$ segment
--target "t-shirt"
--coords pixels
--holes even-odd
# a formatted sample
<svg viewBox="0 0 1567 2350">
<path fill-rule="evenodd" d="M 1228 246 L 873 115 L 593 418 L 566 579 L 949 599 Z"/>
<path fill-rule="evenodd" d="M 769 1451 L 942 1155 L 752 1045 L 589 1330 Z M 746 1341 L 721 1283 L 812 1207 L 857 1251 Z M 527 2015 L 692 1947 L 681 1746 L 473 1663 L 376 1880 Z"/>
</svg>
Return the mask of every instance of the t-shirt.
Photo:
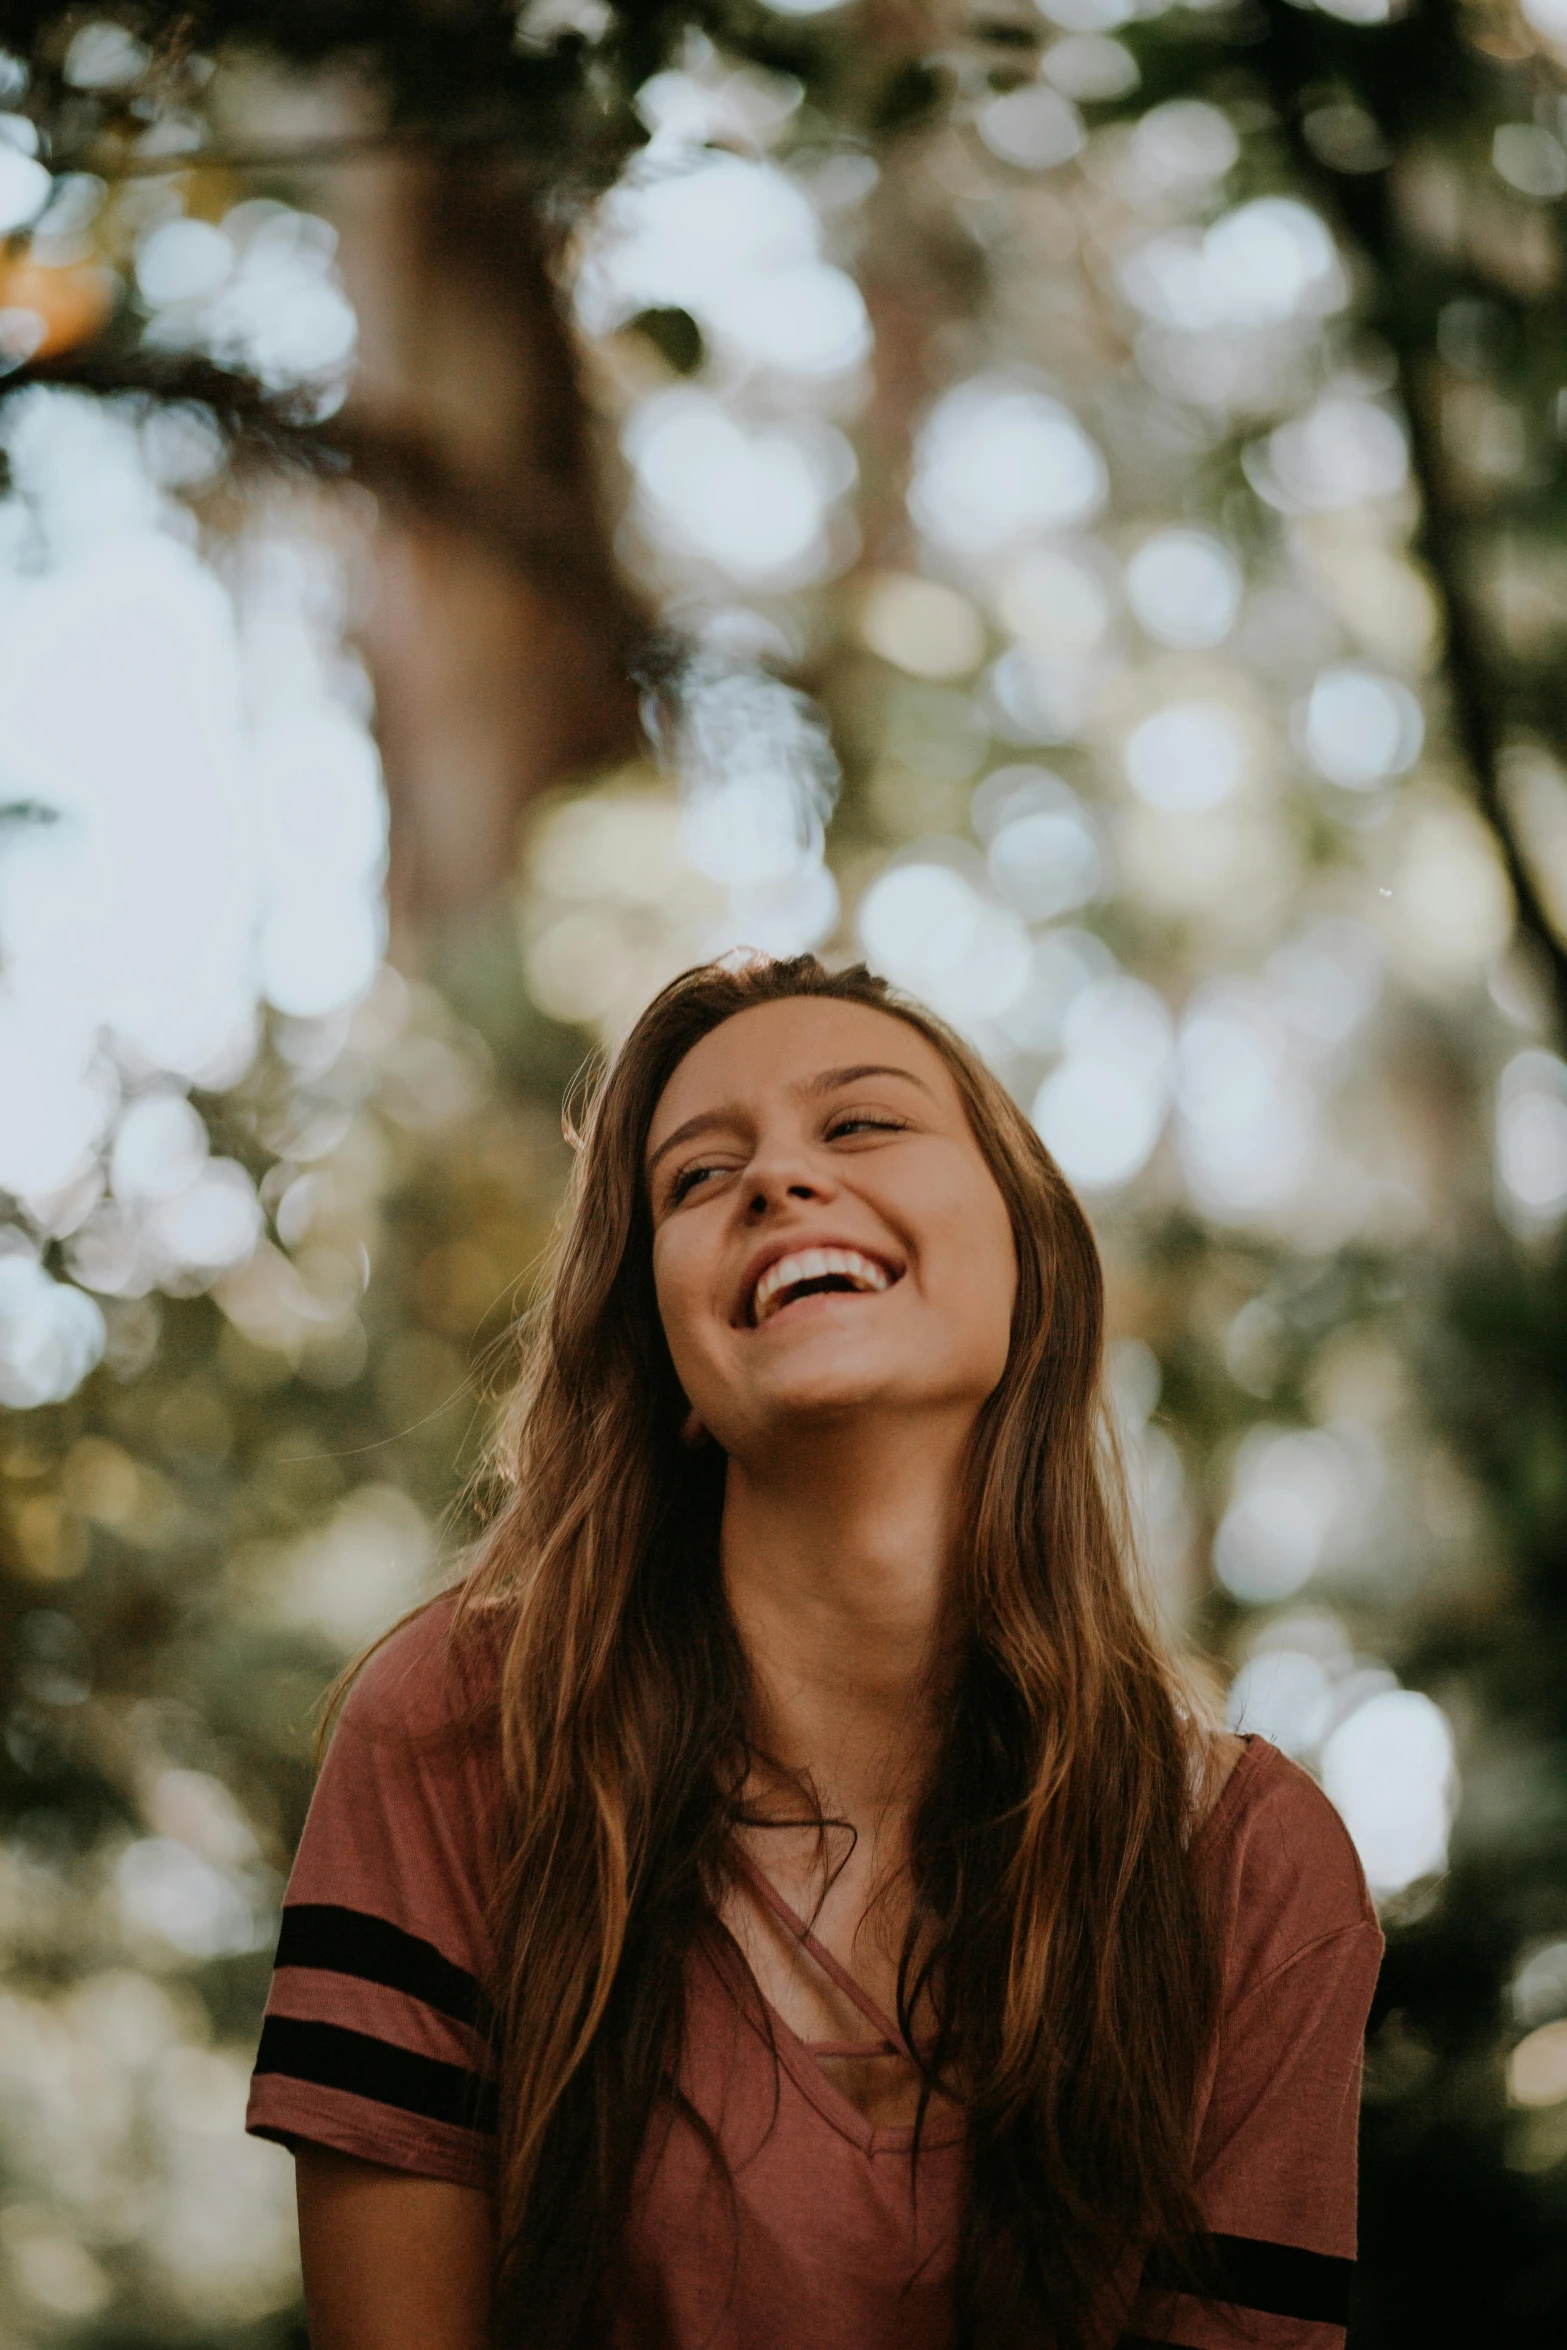
<svg viewBox="0 0 1567 2350">
<path fill-rule="evenodd" d="M 494 2107 L 488 2044 L 486 1907 L 500 1814 L 498 1749 L 474 1731 L 474 1705 L 452 1661 L 450 1599 L 428 1609 L 380 1650 L 356 1683 L 335 1730 L 291 1878 L 247 2121 L 257 2135 L 323 2145 L 397 2170 L 482 2187 L 491 2179 Z M 636 2182 L 607 2342 L 617 2350 L 944 2350 L 954 2336 L 953 2277 L 966 2186 L 962 2115 L 933 2109 L 913 2164 L 910 2128 L 872 2125 L 762 1997 L 736 1949 L 719 1938 L 690 1952 L 679 2086 L 722 2147 L 727 2179 L 674 2099 L 655 2117 Z M 1196 2178 L 1214 2260 L 1202 2298 L 1143 2277 L 1122 2340 L 1212 2350 L 1341 2350 L 1355 2246 L 1355 2170 L 1360 2051 L 1382 1943 L 1353 1848 L 1336 1814 L 1308 1776 L 1261 1739 L 1251 1739 L 1193 1844 L 1221 1920 L 1222 2019 L 1198 2118 Z"/>
</svg>

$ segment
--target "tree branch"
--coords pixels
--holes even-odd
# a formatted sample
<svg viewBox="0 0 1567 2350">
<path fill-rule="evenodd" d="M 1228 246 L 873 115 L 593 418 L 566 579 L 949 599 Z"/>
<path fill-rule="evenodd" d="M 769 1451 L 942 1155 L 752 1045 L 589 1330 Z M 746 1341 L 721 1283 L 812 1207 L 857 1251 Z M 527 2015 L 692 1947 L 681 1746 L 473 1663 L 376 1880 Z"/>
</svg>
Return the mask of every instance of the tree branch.
<svg viewBox="0 0 1567 2350">
<path fill-rule="evenodd" d="M 240 173 L 288 174 L 383 159 L 389 155 L 481 153 L 511 147 L 525 150 L 534 134 L 533 127 L 517 119 L 483 124 L 420 124 L 394 125 L 297 144 L 230 148 L 210 143 L 158 154 L 130 154 L 110 162 L 94 142 L 52 158 L 57 171 L 89 172 L 110 184 L 141 178 L 176 175 L 195 168 L 218 168 Z"/>
<path fill-rule="evenodd" d="M 1463 517 L 1450 491 L 1428 374 L 1435 339 L 1411 294 L 1422 260 L 1405 243 L 1391 199 L 1386 169 L 1345 175 L 1326 168 L 1303 133 L 1300 98 L 1321 61 L 1307 54 L 1312 32 L 1286 0 L 1266 0 L 1270 31 L 1256 53 L 1297 168 L 1320 208 L 1346 242 L 1359 245 L 1373 265 L 1379 294 L 1376 322 L 1393 352 L 1421 507 L 1416 543 L 1441 607 L 1453 732 L 1471 775 L 1474 802 L 1497 843 L 1515 898 L 1519 925 L 1535 943 L 1549 975 L 1559 1031 L 1567 1032 L 1567 949 L 1554 926 L 1507 805 L 1501 778 L 1505 733 L 1499 710 L 1501 695 L 1486 652 L 1482 613 L 1466 582 L 1462 560 Z M 1389 85 L 1402 90 L 1406 118 L 1393 126 L 1396 144 L 1408 144 L 1425 82 L 1444 89 L 1466 61 L 1449 57 L 1435 76 L 1426 50 L 1434 39 L 1454 40 L 1453 27 L 1430 10 L 1420 19 L 1422 50 L 1407 42 L 1406 73 L 1389 75 Z M 1402 24 L 1375 36 L 1389 40 L 1406 33 Z"/>
<path fill-rule="evenodd" d="M 446 458 L 435 439 L 415 427 L 351 409 L 320 422 L 312 419 L 308 392 L 271 393 L 253 379 L 204 358 L 102 346 L 19 367 L 0 381 L 0 405 L 35 384 L 77 389 L 99 397 L 141 398 L 164 407 L 197 407 L 212 418 L 236 471 L 339 483 L 351 477 L 403 516 L 469 536 L 507 558 L 521 574 L 557 595 L 591 603 L 605 615 L 624 601 L 595 537 L 584 529 L 580 484 L 536 468 L 512 474 L 508 482 L 469 479 Z"/>
</svg>

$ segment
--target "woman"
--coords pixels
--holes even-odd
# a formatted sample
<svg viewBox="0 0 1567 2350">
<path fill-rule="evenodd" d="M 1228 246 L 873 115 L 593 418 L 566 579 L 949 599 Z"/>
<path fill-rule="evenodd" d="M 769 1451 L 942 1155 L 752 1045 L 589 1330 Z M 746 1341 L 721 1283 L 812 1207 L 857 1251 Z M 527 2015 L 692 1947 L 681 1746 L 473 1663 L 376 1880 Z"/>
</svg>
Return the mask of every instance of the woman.
<svg viewBox="0 0 1567 2350">
<path fill-rule="evenodd" d="M 1102 1276 L 1086 1220 L 1026 1121 L 957 1039 L 861 969 L 834 976 L 809 958 L 690 971 L 652 1003 L 611 1069 L 587 1121 L 561 1253 L 514 1421 L 512 1496 L 464 1584 L 397 1630 L 352 1683 L 290 1885 L 250 2124 L 296 2150 L 307 2295 L 316 2350 L 566 2350 L 935 2350 L 938 2345 L 1173 2343 L 1325 2350 L 1341 2341 L 1351 2260 L 1357 2058 L 1381 1943 L 1349 1841 L 1312 1783 L 1263 1743 L 1215 1737 L 1195 1719 L 1137 1601 L 1100 1395 Z"/>
</svg>

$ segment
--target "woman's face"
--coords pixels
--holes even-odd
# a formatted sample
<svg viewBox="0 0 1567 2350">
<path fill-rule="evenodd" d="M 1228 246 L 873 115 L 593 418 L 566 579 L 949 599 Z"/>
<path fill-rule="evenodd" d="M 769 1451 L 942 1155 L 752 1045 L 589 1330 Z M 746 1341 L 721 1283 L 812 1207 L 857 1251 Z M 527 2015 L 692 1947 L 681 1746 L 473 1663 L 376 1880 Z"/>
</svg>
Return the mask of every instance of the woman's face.
<svg viewBox="0 0 1567 2350">
<path fill-rule="evenodd" d="M 804 996 L 756 1007 L 731 1017 L 699 1042 L 675 1070 L 655 1109 L 646 1153 L 658 1305 L 679 1381 L 696 1415 L 725 1450 L 743 1458 L 752 1445 L 865 1409 L 974 1415 L 999 1382 L 1007 1360 L 1017 1268 L 1008 1213 L 942 1056 L 909 1024 L 868 1006 Z"/>
</svg>

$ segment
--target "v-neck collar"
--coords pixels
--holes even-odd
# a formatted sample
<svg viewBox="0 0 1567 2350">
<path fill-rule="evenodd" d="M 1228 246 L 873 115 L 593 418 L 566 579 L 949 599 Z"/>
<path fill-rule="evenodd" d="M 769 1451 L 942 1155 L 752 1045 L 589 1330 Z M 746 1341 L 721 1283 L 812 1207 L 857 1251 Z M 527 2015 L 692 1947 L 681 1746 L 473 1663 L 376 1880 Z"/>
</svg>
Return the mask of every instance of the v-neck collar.
<svg viewBox="0 0 1567 2350">
<path fill-rule="evenodd" d="M 834 2130 L 870 2156 L 910 2151 L 915 2140 L 914 2124 L 874 2124 L 831 2079 L 809 2045 L 765 1995 L 735 1936 L 723 1925 L 706 1941 L 711 1963 L 750 2029 L 781 2065 L 814 2110 Z M 962 2112 L 932 2103 L 920 2134 L 920 2152 L 954 2145 L 963 2138 L 967 2126 Z"/>
<path fill-rule="evenodd" d="M 722 1925 L 708 1943 L 711 1962 L 749 2027 L 769 2049 L 816 2112 L 836 2132 L 871 2156 L 908 2151 L 914 2142 L 914 2124 L 875 2124 L 834 2084 L 805 2041 L 765 1995 L 735 1936 Z M 1248 1736 L 1245 1749 L 1211 1809 L 1197 1823 L 1191 1836 L 1194 1848 L 1211 1835 L 1222 1833 L 1255 1775 L 1274 1752 L 1263 1739 Z M 967 2126 L 962 2112 L 932 2105 L 920 2135 L 921 2150 L 951 2147 L 963 2138 Z"/>
</svg>

